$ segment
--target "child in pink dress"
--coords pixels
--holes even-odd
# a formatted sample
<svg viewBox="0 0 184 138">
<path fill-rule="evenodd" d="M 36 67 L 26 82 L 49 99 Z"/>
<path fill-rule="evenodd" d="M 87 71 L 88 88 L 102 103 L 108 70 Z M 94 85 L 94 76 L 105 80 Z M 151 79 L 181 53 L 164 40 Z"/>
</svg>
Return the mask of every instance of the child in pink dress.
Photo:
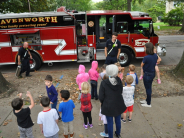
<svg viewBox="0 0 184 138">
<path fill-rule="evenodd" d="M 84 82 L 88 82 L 89 78 L 89 74 L 87 73 L 85 73 L 85 66 L 83 65 L 79 65 L 78 73 L 79 71 L 79 73 L 76 78 L 76 83 L 78 84 L 80 92 L 81 92 L 81 84 Z"/>
</svg>

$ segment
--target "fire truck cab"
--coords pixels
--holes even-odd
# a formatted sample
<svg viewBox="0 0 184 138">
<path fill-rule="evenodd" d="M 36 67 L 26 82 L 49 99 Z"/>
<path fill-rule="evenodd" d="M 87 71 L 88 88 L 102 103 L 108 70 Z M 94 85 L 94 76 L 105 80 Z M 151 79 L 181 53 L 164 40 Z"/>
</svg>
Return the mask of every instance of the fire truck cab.
<svg viewBox="0 0 184 138">
<path fill-rule="evenodd" d="M 55 62 L 60 62 L 75 61 L 83 63 L 84 62 L 89 62 L 92 60 L 105 60 L 104 48 L 108 39 L 111 39 L 112 32 L 118 32 L 118 40 L 120 40 L 122 47 L 119 59 L 118 60 L 122 66 L 126 66 L 130 64 L 133 57 L 138 58 L 142 58 L 145 56 L 144 47 L 145 43 L 151 42 L 157 47 L 157 51 L 160 56 L 166 56 L 166 51 L 165 47 L 160 47 L 158 41 L 158 36 L 154 32 L 152 21 L 152 18 L 148 14 L 141 12 L 129 12 L 117 10 L 101 11 L 90 11 L 84 12 L 70 11 L 66 11 L 64 7 L 60 7 L 56 12 L 22 13 L 16 13 L 0 14 L 0 65 L 13 64 L 17 64 L 17 56 L 19 48 L 23 45 L 24 42 L 28 42 L 30 50 L 34 59 L 30 61 L 31 70 L 36 70 L 40 68 L 42 63 L 47 63 L 51 65 Z"/>
</svg>

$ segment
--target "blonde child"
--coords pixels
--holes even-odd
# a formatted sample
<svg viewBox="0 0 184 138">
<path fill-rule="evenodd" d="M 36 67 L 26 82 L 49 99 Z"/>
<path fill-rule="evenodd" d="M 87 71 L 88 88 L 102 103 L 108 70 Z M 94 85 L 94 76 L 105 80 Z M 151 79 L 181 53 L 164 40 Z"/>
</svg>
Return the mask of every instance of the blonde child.
<svg viewBox="0 0 184 138">
<path fill-rule="evenodd" d="M 117 63 L 114 64 L 118 67 L 118 77 L 122 80 L 123 79 L 124 67 L 121 67 L 121 65 L 118 61 Z"/>
<path fill-rule="evenodd" d="M 128 121 L 131 122 L 132 120 L 133 105 L 134 103 L 133 94 L 134 96 L 135 87 L 130 85 L 132 84 L 134 80 L 132 76 L 131 75 L 127 75 L 129 76 L 126 76 L 126 80 L 127 86 L 123 87 L 123 91 L 122 95 L 124 100 L 124 102 L 127 108 L 123 114 L 123 118 L 120 120 L 124 123 L 126 123 L 126 115 L 127 111 L 129 112 Z"/>
<path fill-rule="evenodd" d="M 91 129 L 93 127 L 91 113 L 92 108 L 91 99 L 90 88 L 90 84 L 87 82 L 83 82 L 81 85 L 81 94 L 79 98 L 79 99 L 81 102 L 81 106 L 80 110 L 82 111 L 84 119 L 84 122 L 83 127 L 86 129 L 88 129 L 88 125 Z M 89 120 L 89 124 L 88 122 Z"/>
<path fill-rule="evenodd" d="M 134 88 L 136 84 L 137 86 L 138 82 L 138 79 L 137 74 L 133 71 L 135 71 L 135 66 L 132 64 L 130 64 L 129 67 L 129 73 L 127 73 L 127 76 L 130 75 L 133 77 L 133 81 L 131 85 L 132 86 L 134 86 Z M 125 85 L 126 87 L 126 82 Z"/>
<path fill-rule="evenodd" d="M 106 64 L 104 64 L 101 69 L 102 69 L 102 72 L 100 74 L 101 79 L 103 80 L 103 78 L 106 73 Z"/>
<path fill-rule="evenodd" d="M 158 84 L 161 84 L 160 76 L 160 72 L 158 67 L 158 63 L 159 65 L 161 61 L 161 58 L 158 56 L 156 47 L 154 47 L 154 53 L 157 54 L 158 58 L 155 68 L 157 75 L 158 78 L 157 81 Z M 141 79 L 139 80 L 143 79 L 143 69 L 141 67 L 141 75 L 139 79 Z"/>
</svg>

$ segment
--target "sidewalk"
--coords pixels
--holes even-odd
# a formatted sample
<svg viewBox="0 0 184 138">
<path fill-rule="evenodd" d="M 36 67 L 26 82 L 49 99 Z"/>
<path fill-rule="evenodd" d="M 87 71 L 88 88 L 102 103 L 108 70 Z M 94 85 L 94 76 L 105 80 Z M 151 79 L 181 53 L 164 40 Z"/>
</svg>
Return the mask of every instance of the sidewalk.
<svg viewBox="0 0 184 138">
<path fill-rule="evenodd" d="M 121 134 L 123 138 L 172 138 L 176 137 L 179 138 L 184 138 L 184 127 L 177 128 L 177 124 L 181 124 L 184 125 L 184 96 L 179 96 L 177 97 L 153 98 L 152 101 L 152 108 L 141 107 L 140 104 L 135 102 L 132 122 L 122 123 Z M 100 126 L 99 123 L 103 123 L 98 120 L 98 116 L 100 107 L 100 102 L 98 101 L 92 100 L 93 107 L 92 112 L 93 123 L 94 127 L 91 129 L 85 130 L 83 127 L 83 118 L 82 114 L 80 110 L 80 105 L 78 102 L 74 111 L 74 131 L 75 135 L 74 138 L 98 138 L 102 137 L 98 134 L 103 130 L 103 126 Z M 0 106 L 0 136 L 3 136 L 3 138 L 14 138 L 18 137 L 18 129 L 16 119 L 14 115 L 10 106 Z M 32 109 L 31 115 L 32 119 L 35 124 L 33 127 L 33 133 L 35 138 L 44 138 L 40 131 L 39 127 L 36 123 L 38 113 L 42 110 L 41 106 L 37 105 Z M 59 121 L 59 129 L 60 127 L 59 136 L 62 138 L 63 131 L 62 127 L 62 123 L 63 122 Z M 5 120 L 9 121 L 7 125 L 5 126 L 2 125 Z M 114 129 L 115 132 L 115 126 Z"/>
</svg>

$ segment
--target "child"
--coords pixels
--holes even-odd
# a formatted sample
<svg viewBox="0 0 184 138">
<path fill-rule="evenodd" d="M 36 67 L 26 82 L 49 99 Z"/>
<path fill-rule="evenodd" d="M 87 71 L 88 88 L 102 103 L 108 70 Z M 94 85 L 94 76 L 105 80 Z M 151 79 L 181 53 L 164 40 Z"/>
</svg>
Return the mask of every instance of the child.
<svg viewBox="0 0 184 138">
<path fill-rule="evenodd" d="M 159 67 L 158 69 L 158 64 L 160 64 L 161 60 L 162 59 L 158 56 L 156 47 L 154 45 L 154 53 L 157 54 L 158 58 L 155 68 L 157 75 L 158 78 L 157 81 L 158 84 L 161 84 L 160 76 Z M 141 67 L 141 75 L 139 79 L 141 79 L 139 80 L 143 79 L 143 69 Z"/>
<path fill-rule="evenodd" d="M 102 69 L 102 72 L 100 74 L 101 79 L 103 80 L 103 78 L 106 73 L 106 64 L 104 64 L 101 69 Z"/>
<path fill-rule="evenodd" d="M 91 112 L 92 108 L 91 99 L 90 88 L 90 84 L 87 82 L 83 82 L 81 85 L 82 90 L 81 91 L 82 95 L 81 93 L 79 100 L 80 98 L 81 103 L 81 107 L 80 110 L 82 111 L 84 119 L 84 122 L 83 127 L 86 129 L 88 129 L 88 125 L 91 129 L 93 127 L 92 122 Z M 88 119 L 89 122 L 87 124 L 87 117 Z"/>
<path fill-rule="evenodd" d="M 138 84 L 138 79 L 137 74 L 133 71 L 135 71 L 135 66 L 132 64 L 129 65 L 129 71 L 131 72 L 127 73 L 127 76 L 130 75 L 133 77 L 133 81 L 131 85 L 132 86 L 136 87 L 134 86 Z M 125 85 L 126 87 L 126 82 Z"/>
<path fill-rule="evenodd" d="M 32 132 L 32 126 L 34 125 L 30 116 L 31 112 L 31 110 L 34 106 L 34 103 L 31 93 L 28 91 L 26 95 L 28 96 L 31 102 L 31 105 L 29 107 L 25 108 L 23 108 L 23 106 L 22 93 L 19 94 L 19 98 L 15 98 L 11 103 L 11 105 L 13 108 L 13 112 L 17 118 L 18 127 L 20 132 L 20 138 L 34 138 Z"/>
<path fill-rule="evenodd" d="M 114 64 L 118 67 L 118 77 L 122 80 L 123 79 L 124 67 L 121 67 L 121 65 L 118 61 L 117 63 Z"/>
<path fill-rule="evenodd" d="M 60 91 L 61 97 L 61 99 L 63 102 L 59 104 L 59 113 L 62 113 L 62 119 L 63 123 L 64 135 L 65 138 L 68 138 L 68 135 L 70 135 L 70 138 L 73 138 L 74 133 L 73 130 L 73 122 L 74 118 L 73 114 L 73 110 L 75 107 L 75 106 L 72 100 L 69 100 L 70 94 L 68 90 L 62 90 Z"/>
<path fill-rule="evenodd" d="M 91 84 L 91 99 L 94 99 L 95 96 L 95 100 L 98 100 L 97 89 L 97 82 L 99 77 L 99 73 L 98 62 L 97 61 L 93 61 L 92 64 L 92 66 L 88 73 L 90 78 Z"/>
<path fill-rule="evenodd" d="M 81 92 L 81 83 L 84 82 L 88 82 L 89 78 L 89 74 L 87 73 L 85 73 L 85 66 L 83 65 L 79 65 L 79 70 L 78 71 L 79 73 L 76 78 L 76 83 L 78 84 L 80 92 Z"/>
<path fill-rule="evenodd" d="M 57 96 L 58 98 L 58 94 L 55 88 L 52 83 L 53 80 L 51 75 L 47 75 L 45 79 L 45 83 L 47 92 L 47 94 L 50 100 L 51 108 L 57 109 L 55 110 L 58 112 L 57 108 L 56 108 L 58 100 Z M 61 120 L 59 113 L 58 114 L 59 118 L 57 119 Z"/>
<path fill-rule="evenodd" d="M 134 80 L 132 76 L 130 75 L 129 74 L 126 78 L 126 80 L 127 86 L 123 87 L 123 95 L 122 93 L 124 101 L 124 102 L 127 108 L 123 114 L 123 118 L 122 120 L 121 118 L 122 122 L 126 123 L 126 115 L 128 109 L 129 114 L 128 121 L 131 122 L 132 118 L 132 114 L 134 101 L 133 97 L 135 89 L 135 88 L 136 87 L 132 86 L 131 85 Z"/>
<path fill-rule="evenodd" d="M 99 134 L 103 137 L 109 137 L 108 132 L 107 124 L 107 120 L 105 115 L 101 114 L 101 110 L 100 108 L 99 119 L 99 120 L 103 121 L 104 127 L 104 132 L 102 132 Z"/>
<path fill-rule="evenodd" d="M 43 111 L 42 111 L 38 114 L 37 123 L 39 124 L 41 131 L 44 135 L 46 138 L 50 137 L 48 138 L 59 138 L 58 134 L 59 130 L 58 123 L 58 119 L 59 117 L 57 112 L 56 109 L 52 109 L 49 107 L 50 103 L 50 101 L 49 97 L 45 96 L 43 96 L 40 101 L 40 105 L 43 107 Z"/>
</svg>

